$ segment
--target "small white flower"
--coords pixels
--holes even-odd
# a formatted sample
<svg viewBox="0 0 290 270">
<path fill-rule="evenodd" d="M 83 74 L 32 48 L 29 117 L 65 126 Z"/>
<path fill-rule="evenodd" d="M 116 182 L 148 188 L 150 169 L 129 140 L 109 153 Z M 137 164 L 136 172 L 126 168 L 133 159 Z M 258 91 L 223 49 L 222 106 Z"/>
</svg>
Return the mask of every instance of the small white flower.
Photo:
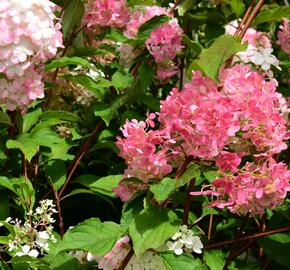
<svg viewBox="0 0 290 270">
<path fill-rule="evenodd" d="M 200 254 L 202 253 L 203 245 L 199 237 L 197 236 L 193 236 L 192 241 L 192 250 L 196 253 Z"/>
<path fill-rule="evenodd" d="M 173 241 L 167 241 L 166 244 L 169 250 L 175 251 L 173 252 L 177 255 L 181 255 L 183 252 L 183 243 L 180 241 L 171 242 Z"/>
<path fill-rule="evenodd" d="M 30 250 L 30 247 L 28 245 L 24 245 L 22 248 L 22 252 L 18 252 L 14 255 L 17 256 L 23 256 L 27 255 L 33 257 L 37 258 L 35 257 L 37 257 L 39 253 L 38 251 L 34 249 Z"/>
</svg>

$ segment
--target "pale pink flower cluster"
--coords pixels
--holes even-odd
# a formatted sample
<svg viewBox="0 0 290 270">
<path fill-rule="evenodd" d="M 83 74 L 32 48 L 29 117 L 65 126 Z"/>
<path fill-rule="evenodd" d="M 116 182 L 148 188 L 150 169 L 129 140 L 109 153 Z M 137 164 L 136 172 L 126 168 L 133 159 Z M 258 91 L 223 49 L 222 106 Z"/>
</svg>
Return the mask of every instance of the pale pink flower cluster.
<svg viewBox="0 0 290 270">
<path fill-rule="evenodd" d="M 27 107 L 31 102 L 37 98 L 44 98 L 44 85 L 42 81 L 42 76 L 35 71 L 31 66 L 24 74 L 24 75 L 16 79 L 10 81 L 4 78 L 0 78 L 0 104 L 6 104 L 8 110 L 12 111 L 18 107 L 23 108 Z"/>
<path fill-rule="evenodd" d="M 290 20 L 288 19 L 284 19 L 283 22 L 283 24 L 279 26 L 280 31 L 278 31 L 277 36 L 278 34 L 278 39 L 277 44 L 279 44 L 280 45 L 282 50 L 288 54 L 290 54 Z"/>
<path fill-rule="evenodd" d="M 14 0 L 8 1 L 4 0 L 0 0 L 0 72 L 4 74 L 0 88 L 4 92 L 8 91 L 7 95 L 2 93 L 1 102 L 6 100 L 8 109 L 15 109 L 16 105 L 22 107 L 27 105 L 32 100 L 43 95 L 43 86 L 40 76 L 36 70 L 35 66 L 55 56 L 58 48 L 62 47 L 62 34 L 60 30 L 61 26 L 60 23 L 54 23 L 55 17 L 53 13 L 57 5 L 47 0 L 28 0 L 24 1 L 18 0 Z"/>
<path fill-rule="evenodd" d="M 252 215 L 263 215 L 266 208 L 267 209 L 273 209 L 282 203 L 290 189 L 290 170 L 287 170 L 286 164 L 282 163 L 276 163 L 274 159 L 269 159 L 260 164 L 248 163 L 238 172 L 240 173 L 233 175 L 226 175 L 223 177 L 215 180 L 212 185 L 215 190 L 200 192 L 193 192 L 192 195 L 196 195 L 205 194 L 217 196 L 217 199 L 210 205 L 220 208 L 228 208 L 233 213 L 245 214 L 249 213 Z"/>
<path fill-rule="evenodd" d="M 172 61 L 181 50 L 183 48 L 182 43 L 182 37 L 183 31 L 180 27 L 178 23 L 177 19 L 173 18 L 170 21 L 163 24 L 154 29 L 150 34 L 150 36 L 145 43 L 149 51 L 158 65 L 157 77 L 161 81 L 173 76 L 177 73 Z M 140 26 L 149 20 L 156 16 L 164 15 L 171 16 L 168 9 L 163 8 L 156 6 L 147 7 L 141 11 L 137 11 L 133 13 L 125 31 L 125 35 L 130 38 L 136 38 L 139 30 Z"/>
<path fill-rule="evenodd" d="M 243 43 L 247 42 L 248 44 L 246 51 L 239 52 L 235 55 L 238 56 L 234 58 L 234 61 L 241 61 L 244 63 L 252 63 L 263 70 L 269 73 L 269 76 L 272 76 L 270 69 L 272 65 L 279 69 L 280 69 L 278 60 L 272 53 L 273 51 L 270 39 L 266 33 L 258 31 L 250 27 L 246 32 L 242 40 Z M 226 25 L 225 28 L 227 34 L 234 35 L 238 26 L 238 21 L 233 21 Z"/>
<path fill-rule="evenodd" d="M 114 192 L 124 200 L 128 200 L 138 190 L 146 189 L 146 184 L 160 179 L 172 171 L 172 168 L 178 166 L 183 160 L 185 156 L 191 156 L 206 160 L 215 160 L 218 167 L 223 171 L 236 172 L 242 157 L 246 155 L 271 156 L 285 150 L 287 146 L 284 141 L 286 137 L 286 123 L 282 112 L 286 103 L 281 94 L 275 91 L 278 83 L 273 79 L 266 81 L 262 75 L 255 71 L 248 65 L 237 64 L 233 67 L 223 70 L 220 75 L 220 85 L 207 77 L 203 77 L 199 71 L 193 73 L 192 82 L 185 85 L 181 92 L 175 87 L 166 99 L 161 102 L 160 113 L 158 113 L 159 129 L 155 130 L 149 129 L 154 127 L 154 114 L 150 114 L 146 122 L 134 120 L 127 122 L 122 130 L 124 138 L 118 137 L 117 145 L 120 150 L 120 156 L 124 158 L 128 167 L 125 172 L 125 178 L 135 177 L 140 179 L 143 183 L 138 187 L 137 183 L 122 182 Z M 246 146 L 242 148 L 234 147 L 238 153 L 231 153 L 223 150 L 231 148 L 236 141 Z"/>
<path fill-rule="evenodd" d="M 129 244 L 130 238 L 126 235 L 120 239 L 116 242 L 112 249 L 102 257 L 94 256 L 90 253 L 88 253 L 87 258 L 88 261 L 94 261 L 94 260 L 98 262 L 98 267 L 99 269 L 108 270 L 117 269 L 125 258 L 128 252 L 129 252 L 130 246 Z"/>
<path fill-rule="evenodd" d="M 86 7 L 86 11 L 85 15 L 84 20 L 88 27 L 100 26 L 105 27 L 110 27 L 123 28 L 129 20 L 129 11 L 126 5 L 126 0 L 91 0 Z"/>
</svg>

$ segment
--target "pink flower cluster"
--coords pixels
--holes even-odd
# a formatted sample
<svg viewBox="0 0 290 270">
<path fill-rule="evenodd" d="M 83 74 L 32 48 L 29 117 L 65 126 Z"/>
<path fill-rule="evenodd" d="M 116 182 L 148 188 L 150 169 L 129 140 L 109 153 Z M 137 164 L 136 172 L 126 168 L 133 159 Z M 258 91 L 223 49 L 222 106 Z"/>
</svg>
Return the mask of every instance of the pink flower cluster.
<svg viewBox="0 0 290 270">
<path fill-rule="evenodd" d="M 130 248 L 129 243 L 130 239 L 126 234 L 125 236 L 118 240 L 115 244 L 111 251 L 106 254 L 102 257 L 94 256 L 90 253 L 89 252 L 87 257 L 88 261 L 91 261 L 96 260 L 98 263 L 98 268 L 101 269 L 106 270 L 117 269 L 125 258 Z"/>
<path fill-rule="evenodd" d="M 173 18 L 168 22 L 163 24 L 154 29 L 150 34 L 150 36 L 145 42 L 148 49 L 151 54 L 158 65 L 157 77 L 162 81 L 176 74 L 176 68 L 172 67 L 173 63 L 172 61 L 181 50 L 183 48 L 182 43 L 182 37 L 183 31 L 180 27 L 178 23 L 177 19 Z M 156 6 L 150 6 L 152 7 L 147 7 L 142 11 L 137 11 L 133 13 L 125 31 L 125 35 L 130 38 L 135 38 L 141 25 L 155 16 L 165 15 L 170 16 L 169 12 L 167 9 Z M 167 67 L 165 70 L 165 66 Z"/>
<path fill-rule="evenodd" d="M 278 39 L 277 44 L 279 44 L 281 46 L 282 50 L 286 52 L 288 54 L 290 54 L 290 20 L 288 19 L 284 19 L 282 25 L 280 25 L 280 31 L 278 31 Z"/>
<path fill-rule="evenodd" d="M 31 102 L 37 98 L 44 98 L 44 85 L 42 81 L 42 76 L 35 71 L 31 66 L 24 74 L 24 75 L 16 79 L 10 81 L 3 78 L 0 79 L 0 104 L 6 104 L 7 109 L 11 111 L 16 109 L 17 107 L 24 108 L 28 106 Z"/>
<path fill-rule="evenodd" d="M 290 170 L 287 170 L 287 166 L 282 163 L 276 163 L 274 159 L 269 159 L 261 164 L 247 163 L 245 167 L 236 175 L 231 174 L 215 180 L 212 185 L 215 190 L 200 192 L 193 192 L 192 195 L 199 195 L 204 194 L 217 196 L 219 198 L 210 205 L 220 208 L 228 208 L 233 213 L 245 214 L 249 213 L 252 215 L 263 215 L 266 208 L 273 209 L 282 203 L 290 189 Z"/>
<path fill-rule="evenodd" d="M 233 67 L 223 70 L 220 75 L 220 85 L 208 78 L 202 76 L 199 71 L 193 73 L 192 82 L 186 85 L 181 92 L 175 87 L 166 99 L 161 102 L 160 113 L 158 113 L 159 130 L 152 130 L 154 123 L 154 114 L 150 114 L 146 122 L 134 120 L 127 122 L 122 130 L 124 138 L 118 137 L 117 145 L 120 150 L 120 156 L 124 158 L 128 167 L 125 172 L 125 178 L 135 177 L 141 180 L 142 184 L 122 182 L 114 192 L 124 200 L 129 200 L 137 190 L 146 189 L 146 185 L 153 181 L 157 181 L 169 173 L 184 160 L 185 156 L 191 156 L 206 160 L 215 161 L 218 167 L 224 172 L 237 172 L 242 157 L 246 155 L 265 156 L 271 156 L 278 153 L 288 147 L 284 142 L 286 135 L 286 124 L 282 112 L 286 103 L 282 95 L 275 91 L 277 84 L 274 79 L 266 81 L 262 75 L 255 71 L 248 65 L 237 64 Z M 235 149 L 236 153 L 231 153 L 223 149 Z M 240 143 L 247 147 L 239 147 Z"/>
<path fill-rule="evenodd" d="M 110 27 L 123 28 L 128 21 L 129 17 L 129 11 L 126 6 L 126 0 L 92 0 L 87 4 L 84 20 L 88 27 L 93 27 L 97 25 L 104 27 Z"/>
<path fill-rule="evenodd" d="M 62 47 L 62 34 L 60 31 L 61 25 L 58 23 L 54 24 L 55 17 L 53 12 L 56 8 L 55 4 L 47 0 L 29 0 L 25 1 L 15 0 L 8 1 L 0 0 L 0 72 L 6 76 L 2 79 L 1 90 L 9 91 L 7 95 L 2 93 L 1 101 L 6 100 L 8 108 L 12 109 L 18 106 L 26 106 L 29 102 L 37 97 L 43 96 L 43 85 L 40 81 L 40 76 L 37 72 L 34 66 L 44 62 L 48 59 L 52 58 L 56 53 L 58 48 Z M 25 94 L 28 97 L 24 98 Z"/>
</svg>

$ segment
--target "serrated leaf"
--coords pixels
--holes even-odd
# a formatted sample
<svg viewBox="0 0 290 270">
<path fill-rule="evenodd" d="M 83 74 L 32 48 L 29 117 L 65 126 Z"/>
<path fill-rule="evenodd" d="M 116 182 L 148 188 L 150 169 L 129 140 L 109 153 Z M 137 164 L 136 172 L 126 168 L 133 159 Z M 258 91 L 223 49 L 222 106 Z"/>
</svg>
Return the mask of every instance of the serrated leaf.
<svg viewBox="0 0 290 270">
<path fill-rule="evenodd" d="M 183 253 L 183 254 L 177 256 L 172 252 L 163 252 L 160 256 L 162 257 L 161 258 L 164 262 L 167 270 L 194 270 L 207 270 L 207 267 L 203 265 L 201 261 L 199 259 L 195 259 L 191 256 L 187 254 Z"/>
<path fill-rule="evenodd" d="M 83 58 L 75 56 L 73 57 L 67 57 L 65 56 L 58 59 L 52 61 L 46 65 L 45 70 L 46 71 L 48 71 L 57 68 L 64 67 L 72 65 L 80 65 L 84 67 L 89 68 L 90 66 L 90 62 L 87 60 Z"/>
<path fill-rule="evenodd" d="M 129 233 L 131 238 L 133 242 L 133 247 L 136 255 L 139 256 L 147 250 L 151 248 L 156 249 L 160 247 L 168 239 L 177 232 L 180 225 L 180 221 L 177 216 L 174 212 L 168 209 L 162 208 L 158 208 L 151 206 L 149 208 L 145 209 L 138 214 L 132 222 L 129 227 Z"/>
<path fill-rule="evenodd" d="M 247 44 L 241 44 L 241 41 L 239 37 L 235 37 L 230 35 L 222 35 L 214 41 L 212 45 L 208 48 L 202 51 L 202 52 L 197 60 L 195 60 L 189 69 L 190 74 L 193 66 L 194 66 L 203 71 L 206 76 L 216 81 L 218 80 L 218 75 L 219 69 L 225 62 L 225 61 L 238 52 L 243 51 L 247 48 Z"/>
<path fill-rule="evenodd" d="M 39 149 L 38 145 L 35 142 L 28 134 L 24 133 L 17 137 L 16 140 L 11 140 L 11 139 L 6 142 L 6 147 L 9 149 L 18 149 L 25 155 L 26 159 L 30 162 L 31 160 L 38 151 Z"/>
<path fill-rule="evenodd" d="M 176 180 L 169 178 L 164 178 L 158 183 L 157 183 L 150 185 L 150 190 L 153 194 L 156 201 L 160 203 L 161 202 L 165 200 L 175 191 L 176 187 Z"/>
<path fill-rule="evenodd" d="M 28 132 L 31 128 L 32 127 L 38 122 L 39 117 L 42 113 L 41 107 L 31 112 L 24 114 L 23 118 L 22 129 L 23 133 L 24 133 Z"/>
<path fill-rule="evenodd" d="M 210 270 L 223 270 L 223 269 L 225 262 L 225 254 L 220 250 L 210 250 L 212 251 L 208 251 L 204 252 L 204 258 L 206 263 Z"/>
<path fill-rule="evenodd" d="M 104 177 L 98 178 L 97 176 L 93 175 L 82 175 L 78 177 L 77 181 L 95 192 L 100 193 L 107 196 L 114 197 L 115 197 L 115 193 L 112 189 L 117 187 L 121 180 L 123 176 L 124 175 L 111 175 Z"/>
<path fill-rule="evenodd" d="M 123 233 L 119 225 L 115 223 L 111 222 L 102 222 L 97 218 L 91 218 L 79 224 L 70 230 L 66 232 L 62 240 L 57 243 L 51 250 L 51 254 L 57 255 L 59 253 L 63 251 L 74 250 L 83 250 L 91 253 L 96 256 L 102 256 L 112 249 L 113 246 Z"/>
</svg>

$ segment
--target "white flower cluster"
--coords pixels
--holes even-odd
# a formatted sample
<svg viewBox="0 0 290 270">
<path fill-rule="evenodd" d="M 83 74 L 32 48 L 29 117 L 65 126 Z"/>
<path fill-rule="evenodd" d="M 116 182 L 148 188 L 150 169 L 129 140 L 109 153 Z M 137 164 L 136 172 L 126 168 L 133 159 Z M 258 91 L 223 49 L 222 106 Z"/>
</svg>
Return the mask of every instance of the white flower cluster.
<svg viewBox="0 0 290 270">
<path fill-rule="evenodd" d="M 17 256 L 22 256 L 27 255 L 33 257 L 38 257 L 39 253 L 42 254 L 45 252 L 49 251 L 49 241 L 56 242 L 56 240 L 53 234 L 53 228 L 52 223 L 56 222 L 51 216 L 57 212 L 52 200 L 44 200 L 40 202 L 40 206 L 36 208 L 34 212 L 32 211 L 28 212 L 28 217 L 26 221 L 22 223 L 22 221 L 17 218 L 14 220 L 10 217 L 5 220 L 5 222 L 13 226 L 15 233 L 15 237 L 9 240 L 8 245 L 8 251 Z"/>
<path fill-rule="evenodd" d="M 273 50 L 272 48 L 267 48 L 259 46 L 257 48 L 250 45 L 249 45 L 246 51 L 237 53 L 237 55 L 241 60 L 242 62 L 246 63 L 250 63 L 250 62 L 256 65 L 257 66 L 261 67 L 261 69 L 265 71 L 269 71 L 271 68 L 271 66 L 273 66 L 280 70 L 279 61 L 276 57 L 276 56 L 272 54 Z"/>
<path fill-rule="evenodd" d="M 182 225 L 177 233 L 173 235 L 171 239 L 174 241 L 167 241 L 166 245 L 167 245 L 168 249 L 174 251 L 175 255 L 180 255 L 184 252 L 189 253 L 194 252 L 198 254 L 202 254 L 203 245 L 201 241 L 199 236 L 194 235 L 193 231 L 186 226 L 187 225 Z"/>
</svg>

